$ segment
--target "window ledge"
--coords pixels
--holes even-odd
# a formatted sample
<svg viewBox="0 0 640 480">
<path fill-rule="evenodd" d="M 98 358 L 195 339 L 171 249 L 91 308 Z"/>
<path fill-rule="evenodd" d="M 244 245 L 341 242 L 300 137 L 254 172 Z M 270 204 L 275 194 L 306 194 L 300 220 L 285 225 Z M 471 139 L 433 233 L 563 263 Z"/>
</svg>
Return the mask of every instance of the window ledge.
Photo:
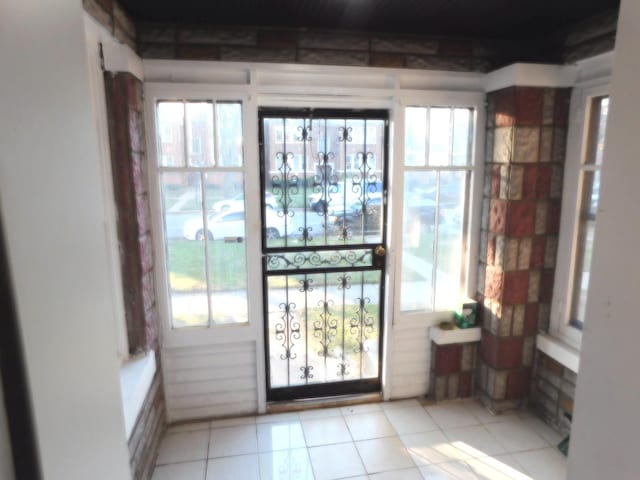
<svg viewBox="0 0 640 480">
<path fill-rule="evenodd" d="M 580 357 L 580 352 L 576 349 L 556 338 L 550 335 L 542 333 L 537 334 L 537 349 L 541 351 L 574 372 L 577 373 L 579 369 Z"/>
<path fill-rule="evenodd" d="M 469 343 L 481 341 L 481 328 L 479 327 L 465 328 L 463 329 L 456 327 L 450 330 L 444 330 L 437 326 L 430 327 L 431 340 L 440 345 L 462 343 Z"/>
<path fill-rule="evenodd" d="M 123 364 L 120 369 L 120 378 L 122 402 L 123 406 L 127 439 L 129 439 L 131 435 L 147 394 L 152 383 L 156 370 L 155 351 L 151 351 L 143 356 L 133 358 Z"/>
</svg>

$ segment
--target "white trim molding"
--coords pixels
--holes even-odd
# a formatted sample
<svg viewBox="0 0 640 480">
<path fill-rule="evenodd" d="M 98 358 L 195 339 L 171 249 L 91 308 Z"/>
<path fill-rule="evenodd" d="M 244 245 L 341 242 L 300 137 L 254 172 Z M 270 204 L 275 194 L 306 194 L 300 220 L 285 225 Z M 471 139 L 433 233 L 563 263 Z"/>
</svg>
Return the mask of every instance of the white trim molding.
<svg viewBox="0 0 640 480">
<path fill-rule="evenodd" d="M 575 83 L 577 75 L 577 68 L 574 66 L 520 63 L 513 64 L 496 70 L 487 74 L 485 82 L 485 91 L 490 92 L 513 86 L 546 87 L 558 88 L 565 87 L 572 87 Z"/>
<path fill-rule="evenodd" d="M 571 370 L 576 373 L 578 373 L 580 361 L 580 351 L 554 337 L 548 334 L 541 333 L 537 335 L 537 349 L 544 353 Z"/>
<path fill-rule="evenodd" d="M 120 380 L 122 401 L 127 439 L 130 438 L 134 427 L 152 383 L 156 370 L 155 351 L 149 351 L 143 356 L 131 359 L 124 364 L 120 370 Z"/>
</svg>

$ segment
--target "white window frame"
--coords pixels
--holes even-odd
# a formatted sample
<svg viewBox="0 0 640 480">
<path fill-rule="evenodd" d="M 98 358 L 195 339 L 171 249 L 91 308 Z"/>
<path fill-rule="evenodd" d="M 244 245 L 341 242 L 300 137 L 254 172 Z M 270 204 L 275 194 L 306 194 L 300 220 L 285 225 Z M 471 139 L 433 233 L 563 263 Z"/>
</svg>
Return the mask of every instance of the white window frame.
<svg viewBox="0 0 640 480">
<path fill-rule="evenodd" d="M 485 120 L 485 93 L 476 94 L 459 92 L 455 94 L 442 92 L 415 98 L 404 98 L 398 113 L 396 131 L 401 140 L 395 143 L 394 187 L 400 186 L 400 191 L 404 191 L 404 171 L 419 170 L 423 167 L 408 167 L 404 166 L 405 111 L 406 107 L 432 107 L 469 108 L 473 109 L 472 127 L 473 139 L 470 153 L 471 167 L 452 166 L 448 167 L 424 167 L 434 170 L 464 170 L 470 172 L 469 191 L 467 192 L 466 223 L 463 227 L 463 255 L 460 298 L 462 301 L 466 297 L 475 298 L 477 283 L 477 275 L 478 261 L 477 256 L 481 218 L 482 188 L 484 162 Z M 450 320 L 454 310 L 432 311 L 401 311 L 401 289 L 396 287 L 393 299 L 394 310 L 393 317 L 394 324 L 408 326 L 422 324 L 434 325 L 443 320 Z M 396 245 L 395 274 L 398 287 L 402 270 L 403 214 L 403 196 L 395 197 L 393 216 L 395 218 L 392 242 Z"/>
<path fill-rule="evenodd" d="M 575 349 L 580 350 L 582 338 L 582 330 L 570 324 L 571 309 L 579 225 L 580 205 L 582 183 L 583 160 L 587 154 L 589 138 L 589 124 L 592 102 L 596 98 L 610 95 L 609 80 L 610 68 L 606 68 L 608 57 L 597 57 L 583 62 L 582 68 L 586 73 L 586 79 L 577 83 L 572 93 L 570 108 L 566 158 L 565 162 L 559 238 L 549 332 L 551 336 L 557 338 L 561 342 Z M 600 68 L 595 76 L 588 75 L 593 68 Z M 607 165 L 605 159 L 602 166 Z"/>
</svg>

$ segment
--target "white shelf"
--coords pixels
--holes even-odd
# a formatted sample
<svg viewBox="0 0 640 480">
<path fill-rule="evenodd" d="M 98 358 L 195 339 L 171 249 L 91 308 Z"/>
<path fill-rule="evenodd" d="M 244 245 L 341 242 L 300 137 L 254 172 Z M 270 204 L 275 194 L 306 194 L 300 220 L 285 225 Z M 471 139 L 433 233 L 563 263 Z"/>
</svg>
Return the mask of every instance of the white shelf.
<svg viewBox="0 0 640 480">
<path fill-rule="evenodd" d="M 430 327 L 430 337 L 436 344 L 440 345 L 462 343 L 471 343 L 480 341 L 481 337 L 481 327 L 475 327 L 463 329 L 456 327 L 450 330 L 444 330 L 437 326 Z"/>
</svg>

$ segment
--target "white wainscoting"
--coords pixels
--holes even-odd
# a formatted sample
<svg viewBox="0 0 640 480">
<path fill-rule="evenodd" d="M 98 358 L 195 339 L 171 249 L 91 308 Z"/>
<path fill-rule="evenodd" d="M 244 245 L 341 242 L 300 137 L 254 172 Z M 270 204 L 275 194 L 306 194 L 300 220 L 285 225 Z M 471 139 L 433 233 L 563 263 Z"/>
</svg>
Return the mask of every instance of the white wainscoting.
<svg viewBox="0 0 640 480">
<path fill-rule="evenodd" d="M 255 414 L 258 409 L 256 345 L 254 341 L 181 348 L 165 348 L 163 359 L 164 382 L 166 395 L 168 421 L 173 422 L 185 420 L 248 414 Z"/>
<path fill-rule="evenodd" d="M 424 322 L 408 326 L 396 327 L 391 333 L 393 342 L 391 354 L 388 358 L 390 371 L 391 399 L 407 398 L 426 394 L 428 389 L 430 362 L 430 342 L 429 331 L 430 323 Z"/>
</svg>

